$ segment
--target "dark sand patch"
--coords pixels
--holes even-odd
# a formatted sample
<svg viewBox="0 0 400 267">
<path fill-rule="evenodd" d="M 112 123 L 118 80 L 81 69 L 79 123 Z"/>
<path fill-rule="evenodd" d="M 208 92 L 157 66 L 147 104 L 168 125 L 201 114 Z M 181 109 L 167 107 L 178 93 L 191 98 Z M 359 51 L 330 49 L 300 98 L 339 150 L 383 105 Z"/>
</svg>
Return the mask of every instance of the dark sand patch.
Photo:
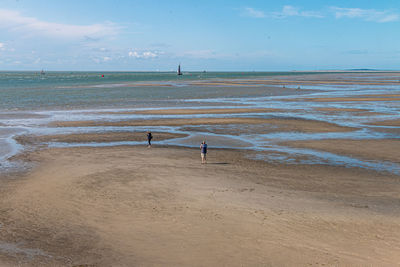
<svg viewBox="0 0 400 267">
<path fill-rule="evenodd" d="M 172 84 L 164 83 L 136 83 L 132 84 L 127 84 L 123 86 L 132 87 L 156 87 L 154 86 L 161 87 L 170 87 L 174 86 Z"/>
<path fill-rule="evenodd" d="M 223 125 L 209 125 L 205 126 L 201 125 L 197 126 L 196 125 L 188 126 L 181 127 L 179 130 L 192 132 L 197 133 L 202 133 L 227 134 L 236 136 L 259 133 L 265 133 L 265 134 L 269 133 L 290 131 L 291 127 L 282 125 L 266 124 L 225 124 Z"/>
<path fill-rule="evenodd" d="M 49 117 L 49 115 L 37 114 L 36 113 L 20 112 L 11 113 L 7 112 L 8 113 L 0 113 L 0 119 L 18 119 L 35 118 L 45 118 Z"/>
<path fill-rule="evenodd" d="M 395 128 L 381 127 L 372 127 L 370 128 L 377 132 L 390 133 L 388 134 L 398 135 L 396 136 L 400 137 L 400 127 Z"/>
<path fill-rule="evenodd" d="M 305 76 L 301 75 L 295 79 L 287 77 L 283 77 L 271 79 L 241 79 L 233 80 L 209 81 L 194 81 L 190 83 L 191 85 L 208 86 L 245 86 L 266 85 L 264 86 L 273 85 L 300 85 L 304 86 L 309 85 L 355 85 L 353 84 L 362 85 L 395 85 L 399 83 L 397 81 L 385 80 L 375 80 L 369 81 L 357 79 L 343 79 L 343 77 L 335 77 L 334 75 L 330 75 L 330 79 L 310 79 L 309 75 Z"/>
<path fill-rule="evenodd" d="M 239 82 L 229 81 L 211 81 L 209 82 L 193 82 L 189 83 L 192 85 L 201 86 L 245 86 L 252 87 L 257 86 L 259 85 L 251 82 L 237 81 Z M 270 84 L 266 83 L 262 85 L 268 85 Z"/>
<path fill-rule="evenodd" d="M 51 124 L 51 126 L 64 127 L 79 127 L 102 126 L 175 126 L 198 125 L 214 125 L 237 124 L 268 124 L 283 127 L 287 130 L 302 132 L 347 132 L 356 130 L 356 128 L 341 126 L 331 123 L 321 121 L 287 118 L 277 119 L 273 118 L 269 119 L 259 118 L 195 118 L 191 119 L 165 119 L 143 120 L 115 121 L 71 121 L 55 122 Z"/>
<path fill-rule="evenodd" d="M 359 140 L 337 139 L 329 139 L 327 140 L 305 141 L 290 141 L 281 143 L 282 145 L 299 148 L 304 148 L 324 151 L 336 154 L 349 156 L 351 157 L 372 160 L 378 160 L 389 161 L 397 163 L 400 163 L 400 139 L 390 139 L 368 140 Z"/>
<path fill-rule="evenodd" d="M 369 125 L 384 126 L 400 127 L 400 119 L 395 119 L 393 120 L 389 120 L 379 121 L 371 123 L 369 123 Z"/>
<path fill-rule="evenodd" d="M 215 108 L 213 109 L 169 109 L 145 110 L 126 112 L 110 112 L 107 114 L 138 114 L 161 115 L 178 115 L 199 114 L 224 114 L 247 113 L 262 113 L 279 112 L 288 111 L 286 110 L 269 108 Z"/>
<path fill-rule="evenodd" d="M 391 115 L 387 113 L 373 112 L 357 112 L 352 115 L 365 117 L 372 116 L 376 116 L 389 115 Z"/>
<path fill-rule="evenodd" d="M 317 111 L 332 112 L 362 112 L 367 111 L 366 109 L 350 108 L 333 108 L 329 107 L 331 108 L 315 108 L 313 109 Z"/>
<path fill-rule="evenodd" d="M 337 97 L 339 98 L 323 98 L 307 99 L 308 101 L 321 102 L 367 102 L 386 101 L 400 101 L 400 98 L 383 98 L 373 97 L 369 97 L 361 98 L 363 97 L 357 98 L 343 98 Z"/>
<path fill-rule="evenodd" d="M 352 115 L 359 116 L 367 116 L 386 115 L 390 115 L 386 113 L 384 113 L 369 111 L 367 109 L 349 108 L 314 108 L 315 111 L 319 111 L 327 113 L 336 114 L 346 112 L 352 113 Z"/>
<path fill-rule="evenodd" d="M 373 101 L 371 102 L 378 101 L 400 101 L 400 98 L 398 94 L 388 95 L 383 95 L 364 95 L 349 97 L 332 97 L 310 98 L 301 98 L 301 102 L 302 101 L 323 102 L 358 102 Z M 300 99 L 286 99 L 283 101 L 299 101 Z"/>
</svg>

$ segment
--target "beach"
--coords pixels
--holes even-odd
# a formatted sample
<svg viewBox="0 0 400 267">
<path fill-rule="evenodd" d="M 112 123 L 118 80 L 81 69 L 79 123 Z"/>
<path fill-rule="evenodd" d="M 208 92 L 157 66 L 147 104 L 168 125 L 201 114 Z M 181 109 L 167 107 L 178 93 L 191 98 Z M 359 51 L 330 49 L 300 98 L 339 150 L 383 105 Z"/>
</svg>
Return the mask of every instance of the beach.
<svg viewBox="0 0 400 267">
<path fill-rule="evenodd" d="M 84 85 L 75 89 L 82 94 L 92 94 L 91 88 L 100 88 L 99 98 L 81 97 L 86 106 L 64 93 L 57 106 L 21 109 L 18 102 L 7 102 L 9 108 L 1 111 L 0 121 L 2 141 L 10 147 L 1 159 L 0 186 L 0 263 L 5 266 L 396 266 L 400 264 L 400 165 L 398 148 L 400 111 L 398 107 L 400 87 L 398 83 L 399 73 L 332 72 L 232 78 L 177 81 L 141 81 L 119 85 Z M 207 164 L 201 164 L 199 144 L 205 139 L 208 144 Z M 151 131 L 154 137 L 151 149 L 146 146 L 146 131 Z M 101 99 L 110 88 L 117 88 L 109 102 Z M 113 106 L 114 100 L 126 97 L 123 102 Z M 57 85 L 58 93 L 65 91 L 63 86 Z M 150 89 L 152 95 L 140 95 Z"/>
<path fill-rule="evenodd" d="M 398 203 L 400 188 L 397 177 L 363 170 L 326 166 L 283 165 L 251 160 L 245 157 L 246 153 L 229 150 L 210 150 L 207 166 L 201 165 L 198 149 L 166 147 L 124 147 L 51 149 L 25 155 L 26 160 L 41 163 L 39 168 L 17 180 L 3 181 L 1 203 L 2 262 L 11 266 L 16 263 L 28 266 L 136 266 L 219 266 L 223 265 L 238 266 L 333 266 L 395 266 L 399 261 L 399 207 Z"/>
</svg>

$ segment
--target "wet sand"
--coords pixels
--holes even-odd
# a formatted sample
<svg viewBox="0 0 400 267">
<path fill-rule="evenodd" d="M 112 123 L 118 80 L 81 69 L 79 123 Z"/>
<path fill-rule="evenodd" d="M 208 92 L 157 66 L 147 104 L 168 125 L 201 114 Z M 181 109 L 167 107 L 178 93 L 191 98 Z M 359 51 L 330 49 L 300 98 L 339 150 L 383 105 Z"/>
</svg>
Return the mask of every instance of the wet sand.
<svg viewBox="0 0 400 267">
<path fill-rule="evenodd" d="M 344 155 L 357 158 L 379 161 L 388 161 L 396 163 L 400 163 L 400 150 L 398 149 L 400 146 L 400 139 L 367 140 L 332 139 L 326 140 L 298 141 L 284 142 L 280 144 L 298 148 L 304 148 L 324 151 L 340 155 Z"/>
<path fill-rule="evenodd" d="M 398 119 L 394 119 L 396 120 L 390 120 L 378 121 L 373 123 L 369 123 L 370 125 L 383 126 L 389 126 L 400 127 L 400 120 Z"/>
<path fill-rule="evenodd" d="M 318 165 L 314 166 L 273 164 L 248 159 L 246 155 L 254 152 L 227 150 L 209 150 L 208 165 L 200 165 L 199 149 L 165 147 L 135 147 L 45 149 L 18 157 L 40 165 L 21 179 L 1 179 L 0 214 L 1 226 L 0 263 L 23 266 L 276 266 L 394 266 L 399 263 L 400 225 L 400 209 L 398 203 L 400 188 L 398 177 L 365 170 Z"/>
<path fill-rule="evenodd" d="M 179 115 L 202 114 L 225 114 L 248 113 L 255 113 L 278 112 L 288 111 L 286 110 L 277 109 L 255 108 L 215 108 L 213 109 L 163 109 L 155 110 L 157 109 L 149 110 L 144 110 L 128 112 L 113 112 L 108 114 L 139 114 L 160 115 Z"/>
<path fill-rule="evenodd" d="M 225 81 L 227 80 L 214 81 L 190 82 L 191 85 L 206 86 L 223 86 L 227 85 L 234 86 L 242 86 L 277 85 L 316 85 L 355 85 L 353 84 L 360 85 L 398 85 L 400 80 L 385 80 L 384 75 L 379 77 L 382 79 L 375 79 L 370 81 L 366 80 L 367 76 L 362 79 L 352 78 L 350 75 L 347 79 L 345 78 L 346 74 L 342 73 L 332 73 L 328 74 L 307 75 L 305 76 L 299 75 L 298 78 L 292 77 L 287 77 L 283 76 L 272 79 L 252 79 L 248 80 L 244 79 L 239 79 L 235 81 Z M 400 79 L 400 76 L 397 78 Z"/>
<path fill-rule="evenodd" d="M 21 144 L 36 144 L 53 142 L 70 143 L 89 143 L 93 142 L 96 143 L 107 142 L 130 141 L 142 141 L 146 140 L 146 132 L 109 132 L 105 133 L 93 133 L 71 134 L 49 135 L 36 136 L 32 135 L 22 135 L 15 139 Z M 153 142 L 165 140 L 175 138 L 181 138 L 187 136 L 182 134 L 165 133 L 159 132 L 153 132 Z"/>
<path fill-rule="evenodd" d="M 180 119 L 163 119 L 141 120 L 115 121 L 71 121 L 55 122 L 51 124 L 52 126 L 63 127 L 82 127 L 105 126 L 175 126 L 198 125 L 216 125 L 239 124 L 249 124 L 277 126 L 284 128 L 288 131 L 309 132 L 343 132 L 356 130 L 356 128 L 342 126 L 331 123 L 321 121 L 290 118 L 275 119 L 253 118 L 252 117 L 246 118 L 245 117 L 241 118 L 202 118 Z"/>
<path fill-rule="evenodd" d="M 364 95 L 360 96 L 344 97 L 336 97 L 316 98 L 303 98 L 302 100 L 318 102 L 341 102 L 356 101 L 360 102 L 361 101 L 369 101 L 373 102 L 382 101 L 400 101 L 400 99 L 399 95 L 392 95 L 389 94 L 385 95 Z M 292 99 L 288 100 L 286 101 L 295 101 Z"/>
<path fill-rule="evenodd" d="M 335 108 L 330 107 L 326 108 L 315 108 L 314 110 L 318 111 L 329 112 L 364 112 L 368 110 L 364 109 L 350 108 Z"/>
</svg>

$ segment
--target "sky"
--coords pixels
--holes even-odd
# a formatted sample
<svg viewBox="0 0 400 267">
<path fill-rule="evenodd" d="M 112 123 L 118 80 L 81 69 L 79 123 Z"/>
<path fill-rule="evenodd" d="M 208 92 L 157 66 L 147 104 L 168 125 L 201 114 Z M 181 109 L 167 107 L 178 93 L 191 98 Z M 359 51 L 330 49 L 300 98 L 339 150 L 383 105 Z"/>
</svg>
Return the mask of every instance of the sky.
<svg viewBox="0 0 400 267">
<path fill-rule="evenodd" d="M 367 1 L 363 0 L 335 0 L 261 1 L 214 0 L 180 1 L 92 0 L 0 0 L 0 70 L 46 70 L 62 71 L 172 71 L 181 63 L 183 71 L 280 71 L 303 70 L 374 69 L 400 70 L 400 0 Z"/>
</svg>

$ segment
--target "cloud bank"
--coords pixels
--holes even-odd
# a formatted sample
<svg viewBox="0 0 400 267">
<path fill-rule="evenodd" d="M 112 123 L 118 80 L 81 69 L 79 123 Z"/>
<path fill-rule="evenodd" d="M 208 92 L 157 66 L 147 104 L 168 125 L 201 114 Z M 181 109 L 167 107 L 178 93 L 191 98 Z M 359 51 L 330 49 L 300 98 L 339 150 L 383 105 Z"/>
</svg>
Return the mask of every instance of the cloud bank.
<svg viewBox="0 0 400 267">
<path fill-rule="evenodd" d="M 315 11 L 304 11 L 297 7 L 295 7 L 290 5 L 286 5 L 284 6 L 283 6 L 281 11 L 269 12 L 265 12 L 251 7 L 247 7 L 243 9 L 242 14 L 243 16 L 255 18 L 284 18 L 298 16 L 296 17 L 317 18 L 321 18 L 325 17 L 319 12 Z"/>
<path fill-rule="evenodd" d="M 331 7 L 331 9 L 334 13 L 336 18 L 338 19 L 343 18 L 357 18 L 362 19 L 366 21 L 370 21 L 382 23 L 389 22 L 398 21 L 399 19 L 399 14 L 394 13 L 388 10 L 380 11 L 372 9 L 351 8 Z"/>
<path fill-rule="evenodd" d="M 254 18 L 267 18 L 282 19 L 292 17 L 317 18 L 324 18 L 333 14 L 336 19 L 346 18 L 355 19 L 361 19 L 365 21 L 376 22 L 381 23 L 398 21 L 400 19 L 400 15 L 396 13 L 391 10 L 385 10 L 381 11 L 373 9 L 350 8 L 338 7 L 330 7 L 325 13 L 321 11 L 317 11 L 303 10 L 301 8 L 289 5 L 283 6 L 281 11 L 267 12 L 250 7 L 247 7 L 242 10 L 242 16 Z"/>
<path fill-rule="evenodd" d="M 282 11 L 278 12 L 271 12 L 270 15 L 271 17 L 280 18 L 284 18 L 296 16 L 300 17 L 315 18 L 323 18 L 324 16 L 320 13 L 316 11 L 303 11 L 299 8 L 292 6 L 288 5 L 284 5 L 286 6 L 283 6 Z"/>
<path fill-rule="evenodd" d="M 66 24 L 43 21 L 33 17 L 26 16 L 16 11 L 4 9 L 0 9 L 0 28 L 7 30 L 8 32 L 22 34 L 26 37 L 33 36 L 41 36 L 59 39 L 83 39 L 85 40 L 96 39 L 116 36 L 120 29 L 116 24 L 111 22 L 99 23 L 101 24 L 82 25 Z"/>
</svg>

